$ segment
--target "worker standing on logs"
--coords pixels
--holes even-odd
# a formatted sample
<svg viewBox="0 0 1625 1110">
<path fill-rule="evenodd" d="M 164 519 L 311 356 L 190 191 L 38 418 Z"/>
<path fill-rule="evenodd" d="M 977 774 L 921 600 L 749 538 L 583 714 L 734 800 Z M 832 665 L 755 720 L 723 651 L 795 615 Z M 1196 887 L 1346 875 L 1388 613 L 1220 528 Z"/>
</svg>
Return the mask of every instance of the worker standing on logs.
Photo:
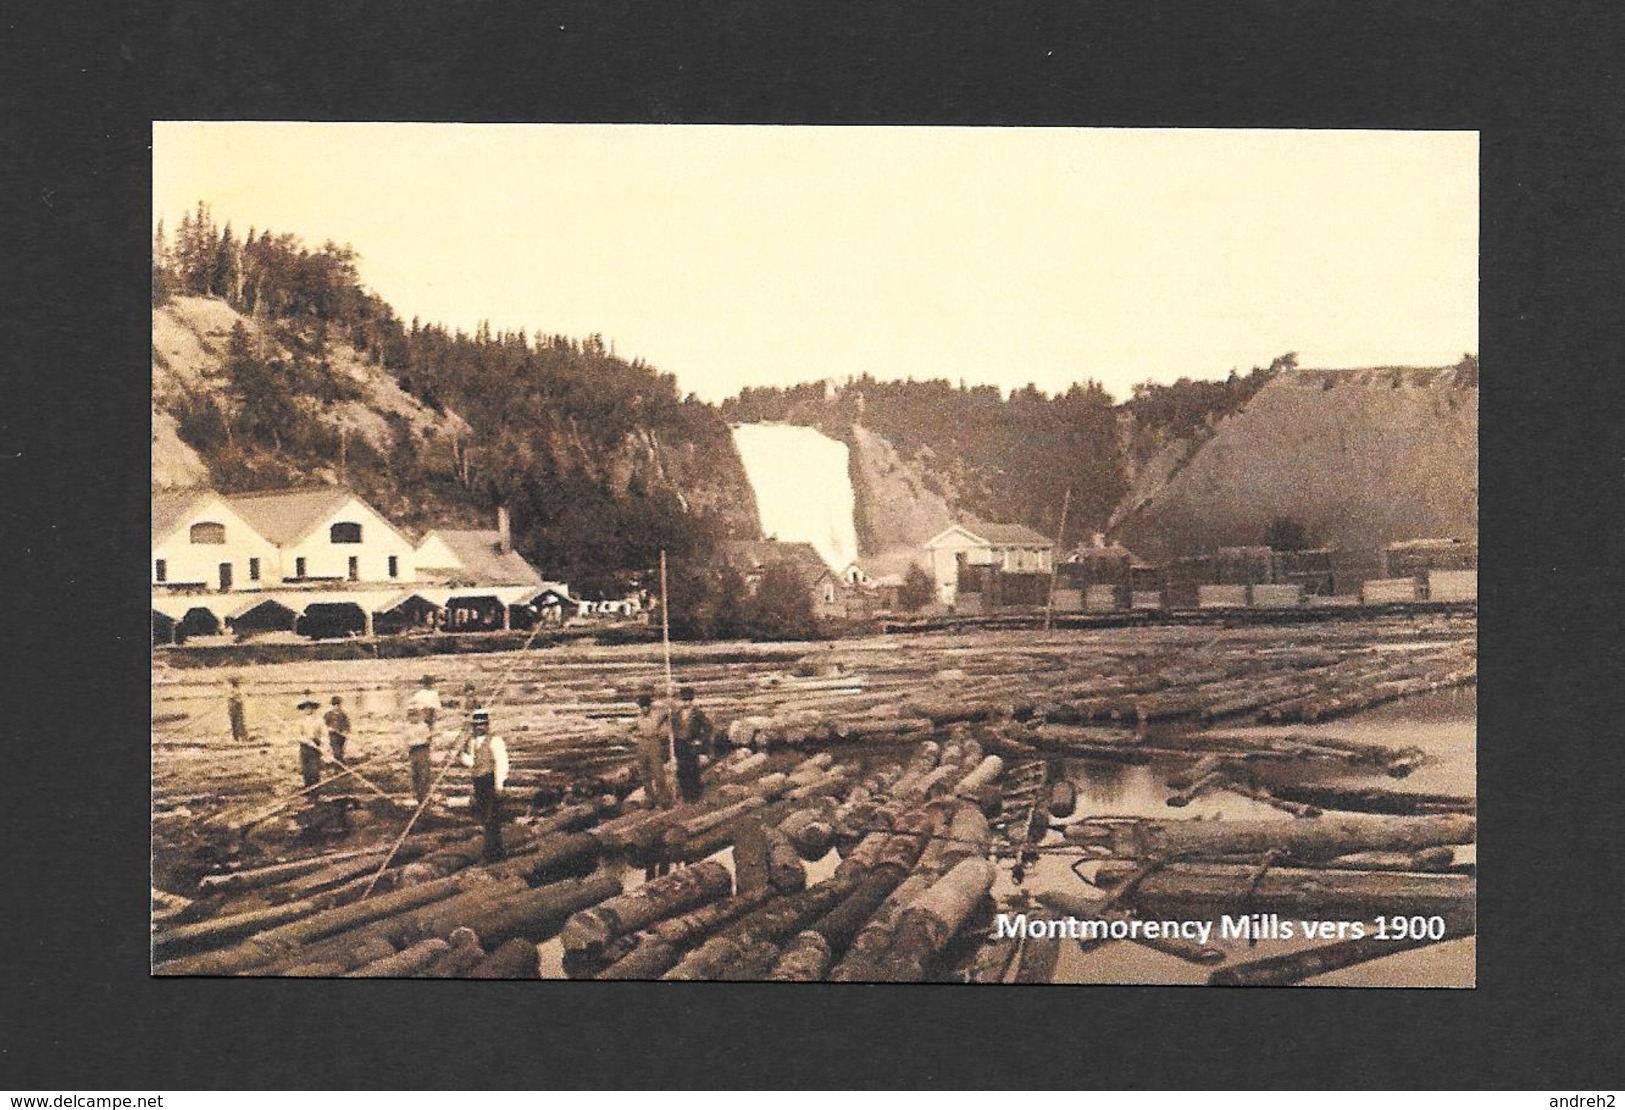
<svg viewBox="0 0 1625 1110">
<path fill-rule="evenodd" d="M 484 835 L 483 856 L 485 862 L 495 862 L 503 858 L 501 831 L 501 792 L 510 768 L 504 739 L 490 734 L 489 711 L 475 708 L 470 717 L 471 736 L 460 758 L 463 765 L 472 768 L 473 810 L 483 824 Z"/>
<path fill-rule="evenodd" d="M 674 755 L 678 791 L 684 802 L 693 802 L 699 799 L 703 791 L 701 780 L 701 756 L 708 750 L 712 727 L 706 714 L 694 704 L 695 690 L 686 684 L 679 689 L 680 704 L 676 711 L 674 723 L 675 748 Z"/>
<path fill-rule="evenodd" d="M 662 809 L 673 808 L 674 802 L 666 766 L 670 729 L 667 710 L 654 708 L 653 695 L 646 691 L 638 694 L 636 698 L 638 713 L 634 726 L 637 764 L 641 781 L 650 803 Z"/>
<path fill-rule="evenodd" d="M 327 738 L 334 760 L 342 766 L 344 762 L 344 752 L 351 726 L 350 720 L 342 705 L 342 697 L 336 695 L 331 698 L 331 706 L 323 716 L 323 720 L 327 733 Z"/>
<path fill-rule="evenodd" d="M 298 725 L 300 768 L 305 788 L 309 789 L 317 784 L 321 778 L 322 746 L 325 729 L 323 720 L 316 714 L 320 703 L 307 691 L 297 707 L 301 714 Z"/>
<path fill-rule="evenodd" d="M 433 780 L 431 747 L 436 719 L 442 706 L 433 675 L 424 675 L 420 680 L 420 689 L 414 693 L 408 704 L 407 746 L 415 798 L 421 805 L 427 797 Z"/>
<path fill-rule="evenodd" d="M 246 721 L 246 705 L 240 676 L 234 676 L 229 679 L 228 702 L 227 706 L 233 740 L 238 743 L 246 743 L 250 740 Z"/>
</svg>

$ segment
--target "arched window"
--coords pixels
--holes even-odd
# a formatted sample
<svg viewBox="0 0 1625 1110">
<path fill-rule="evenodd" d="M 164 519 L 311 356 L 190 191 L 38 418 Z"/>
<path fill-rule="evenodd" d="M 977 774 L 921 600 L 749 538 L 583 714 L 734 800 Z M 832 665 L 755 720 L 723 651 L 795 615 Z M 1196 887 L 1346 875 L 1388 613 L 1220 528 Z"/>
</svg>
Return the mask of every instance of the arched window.
<svg viewBox="0 0 1625 1110">
<path fill-rule="evenodd" d="M 216 522 L 199 522 L 192 525 L 190 529 L 190 542 L 194 544 L 224 544 L 226 540 L 224 525 Z"/>
<path fill-rule="evenodd" d="M 351 522 L 337 522 L 330 527 L 330 542 L 334 544 L 360 544 L 362 540 L 362 528 L 359 523 Z"/>
</svg>

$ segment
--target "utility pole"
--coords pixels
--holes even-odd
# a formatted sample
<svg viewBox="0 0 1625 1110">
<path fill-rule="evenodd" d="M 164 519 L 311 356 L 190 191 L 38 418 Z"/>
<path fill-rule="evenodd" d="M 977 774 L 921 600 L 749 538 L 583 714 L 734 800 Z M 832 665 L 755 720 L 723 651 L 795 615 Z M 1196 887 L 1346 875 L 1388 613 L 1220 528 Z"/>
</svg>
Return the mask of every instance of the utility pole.
<svg viewBox="0 0 1625 1110">
<path fill-rule="evenodd" d="M 1064 494 L 1059 533 L 1056 539 L 1056 555 L 1052 560 L 1052 572 L 1046 604 L 1045 615 L 1045 632 L 1051 631 L 1053 626 L 1053 601 L 1058 578 L 1059 556 L 1064 549 L 1064 536 L 1069 507 L 1071 488 L 1069 485 Z"/>
</svg>

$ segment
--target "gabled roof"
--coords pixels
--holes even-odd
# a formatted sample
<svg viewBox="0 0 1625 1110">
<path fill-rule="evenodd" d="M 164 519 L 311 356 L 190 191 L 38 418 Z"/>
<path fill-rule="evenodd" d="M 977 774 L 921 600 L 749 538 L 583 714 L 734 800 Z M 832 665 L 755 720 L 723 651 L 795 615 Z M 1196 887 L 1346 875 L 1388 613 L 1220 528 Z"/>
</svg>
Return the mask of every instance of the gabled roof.
<svg viewBox="0 0 1625 1110">
<path fill-rule="evenodd" d="M 974 539 L 994 547 L 1054 547 L 1053 541 L 1025 525 L 982 521 L 976 518 L 968 518 L 943 531 L 925 543 L 925 547 L 931 547 L 949 533 L 957 530 Z"/>
<path fill-rule="evenodd" d="M 877 581 L 887 578 L 896 578 L 899 583 L 903 580 L 910 568 L 921 566 L 921 557 L 918 551 L 910 549 L 893 549 L 876 555 L 864 556 L 858 560 L 858 564 L 869 577 Z"/>
<path fill-rule="evenodd" d="M 347 501 L 360 498 L 349 489 L 337 485 L 304 489 L 278 490 L 232 495 L 226 498 L 228 504 L 264 537 L 279 546 L 291 545 L 304 538 Z M 400 534 L 386 519 L 385 524 Z"/>
<path fill-rule="evenodd" d="M 968 523 L 970 530 L 996 545 L 1053 547 L 1053 541 L 1028 526 L 1020 524 L 998 523 L 973 520 Z"/>
<path fill-rule="evenodd" d="M 725 560 L 738 569 L 745 571 L 758 571 L 777 564 L 788 564 L 800 574 L 810 586 L 825 575 L 833 573 L 811 544 L 804 542 L 782 542 L 774 540 L 753 541 L 737 540 L 727 543 L 724 553 Z"/>
<path fill-rule="evenodd" d="M 458 561 L 456 568 L 419 567 L 420 573 L 425 570 L 455 569 L 461 572 L 458 577 L 485 584 L 542 585 L 544 581 L 541 574 L 514 550 L 500 551 L 502 534 L 495 530 L 450 530 L 436 529 L 424 536 L 423 544 L 437 538 L 451 551 Z"/>
<path fill-rule="evenodd" d="M 178 527 L 195 506 L 206 500 L 218 498 L 218 494 L 211 490 L 186 490 L 182 491 L 152 491 L 152 542 L 156 543 L 165 538 Z"/>
</svg>

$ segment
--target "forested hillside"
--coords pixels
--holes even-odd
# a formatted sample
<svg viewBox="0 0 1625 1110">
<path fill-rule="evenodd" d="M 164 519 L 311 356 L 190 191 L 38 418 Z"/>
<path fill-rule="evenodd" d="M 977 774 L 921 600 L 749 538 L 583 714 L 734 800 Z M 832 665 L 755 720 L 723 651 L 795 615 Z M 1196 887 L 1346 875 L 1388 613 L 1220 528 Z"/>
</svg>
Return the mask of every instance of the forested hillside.
<svg viewBox="0 0 1625 1110">
<path fill-rule="evenodd" d="M 837 384 L 821 382 L 786 388 L 748 388 L 721 406 L 730 422 L 769 420 L 808 424 L 849 443 L 854 452 L 854 479 L 858 483 L 860 539 L 873 551 L 914 539 L 917 528 L 905 529 L 907 535 L 887 536 L 885 522 L 903 512 L 934 520 L 946 510 L 1029 525 L 1049 535 L 1058 535 L 1066 490 L 1072 490 L 1066 533 L 1069 542 L 1105 527 L 1140 472 L 1173 445 L 1194 446 L 1222 418 L 1241 409 L 1265 382 L 1293 362 L 1289 354 L 1268 367 L 1211 381 L 1182 378 L 1171 384 L 1143 383 L 1122 406 L 1097 383 L 1089 380 L 1053 397 L 1031 385 L 1005 395 L 997 387 L 956 385 L 944 380 L 879 381 L 867 374 Z M 874 470 L 905 472 L 906 483 L 924 491 L 911 502 L 893 492 L 879 512 L 865 513 L 865 487 L 874 488 Z M 871 461 L 876 445 L 853 428 L 882 436 L 881 457 Z"/>
<path fill-rule="evenodd" d="M 159 224 L 153 262 L 154 483 L 211 485 L 230 493 L 312 481 L 349 483 L 407 526 L 485 524 L 499 502 L 512 511 L 516 545 L 550 575 L 595 591 L 649 569 L 666 548 L 681 579 L 705 573 L 719 539 L 760 535 L 755 501 L 727 424 L 777 420 L 815 427 L 849 445 L 860 549 L 867 556 L 908 554 L 948 520 L 967 515 L 1026 524 L 1054 537 L 1070 490 L 1065 543 L 1108 530 L 1151 559 L 1209 550 L 1218 544 L 1260 543 L 1271 520 L 1289 516 L 1319 542 L 1363 545 L 1405 535 L 1456 534 L 1476 530 L 1476 359 L 1443 370 L 1300 371 L 1290 353 L 1245 373 L 1140 385 L 1120 404 L 1093 380 L 1052 396 L 1031 386 L 1011 392 L 938 380 L 881 381 L 873 373 L 785 388 L 748 388 L 716 408 L 681 393 L 673 376 L 614 355 L 602 338 L 476 329 L 473 334 L 399 316 L 360 282 L 356 252 L 330 242 L 311 250 L 294 235 L 251 229 L 240 237 L 201 205 L 170 236 Z"/>
<path fill-rule="evenodd" d="M 159 224 L 153 263 L 155 481 L 205 479 L 225 492 L 343 479 L 409 525 L 487 521 L 499 501 L 512 509 L 516 546 L 537 558 L 546 574 L 594 588 L 615 574 L 652 567 L 662 546 L 678 559 L 707 550 L 719 535 L 755 535 L 754 503 L 723 423 L 713 408 L 680 393 L 673 376 L 611 354 L 600 337 L 535 336 L 480 327 L 473 335 L 416 320 L 405 322 L 361 284 L 354 250 L 330 242 L 313 251 L 292 235 L 252 229 L 240 237 L 201 205 L 169 236 Z"/>
</svg>

